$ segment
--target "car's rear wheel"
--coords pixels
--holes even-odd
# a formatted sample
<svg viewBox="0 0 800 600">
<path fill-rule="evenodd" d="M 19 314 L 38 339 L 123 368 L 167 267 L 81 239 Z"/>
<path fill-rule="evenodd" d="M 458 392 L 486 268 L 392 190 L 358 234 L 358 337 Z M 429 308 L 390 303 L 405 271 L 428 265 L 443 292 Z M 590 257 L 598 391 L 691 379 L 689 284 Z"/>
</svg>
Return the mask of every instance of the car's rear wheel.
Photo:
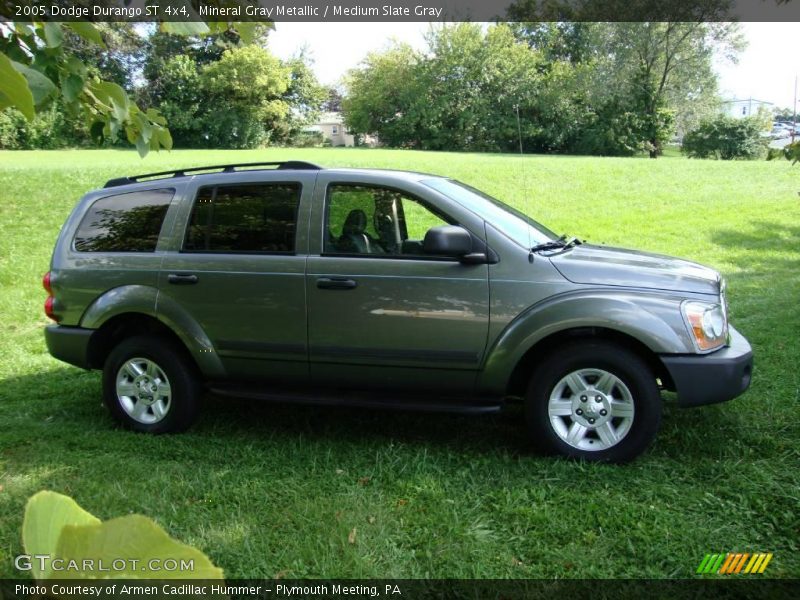
<svg viewBox="0 0 800 600">
<path fill-rule="evenodd" d="M 533 373 L 525 400 L 526 420 L 534 442 L 543 450 L 592 461 L 625 462 L 635 458 L 649 446 L 658 431 L 661 415 L 661 400 L 655 376 L 646 362 L 627 348 L 603 341 L 582 341 L 564 346 L 543 361 Z"/>
<path fill-rule="evenodd" d="M 105 363 L 103 377 L 103 394 L 105 403 L 114 418 L 125 427 L 139 431 L 154 433 L 178 432 L 186 429 L 196 420 L 202 392 L 194 366 L 184 350 L 166 339 L 153 336 L 136 336 L 122 341 L 110 353 Z"/>
</svg>

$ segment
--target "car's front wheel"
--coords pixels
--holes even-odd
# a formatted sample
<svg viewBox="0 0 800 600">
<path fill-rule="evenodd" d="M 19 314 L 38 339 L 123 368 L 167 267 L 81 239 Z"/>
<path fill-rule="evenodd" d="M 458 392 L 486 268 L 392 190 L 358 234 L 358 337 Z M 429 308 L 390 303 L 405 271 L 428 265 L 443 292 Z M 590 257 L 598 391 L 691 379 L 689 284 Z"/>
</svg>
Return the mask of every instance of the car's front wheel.
<svg viewBox="0 0 800 600">
<path fill-rule="evenodd" d="M 534 442 L 543 450 L 592 461 L 625 462 L 637 457 L 653 440 L 659 428 L 661 415 L 661 400 L 655 376 L 646 362 L 625 347 L 602 341 L 582 341 L 564 346 L 543 361 L 533 373 L 525 400 L 526 420 Z"/>
<path fill-rule="evenodd" d="M 134 430 L 152 433 L 162 433 L 183 431 L 191 425 L 197 416 L 202 390 L 196 375 L 196 369 L 184 351 L 169 340 L 153 336 L 136 336 L 122 341 L 112 351 L 105 362 L 103 376 L 103 394 L 105 403 L 114 418 L 124 426 Z"/>
</svg>

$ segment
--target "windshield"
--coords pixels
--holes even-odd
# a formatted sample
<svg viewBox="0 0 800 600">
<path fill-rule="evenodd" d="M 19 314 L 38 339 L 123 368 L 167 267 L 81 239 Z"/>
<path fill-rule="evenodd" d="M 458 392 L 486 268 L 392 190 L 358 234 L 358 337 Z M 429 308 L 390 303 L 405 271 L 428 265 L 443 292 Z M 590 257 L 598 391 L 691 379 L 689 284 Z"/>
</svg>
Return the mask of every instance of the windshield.
<svg viewBox="0 0 800 600">
<path fill-rule="evenodd" d="M 457 181 L 437 178 L 420 181 L 421 183 L 437 191 L 454 200 L 478 215 L 521 246 L 527 249 L 535 245 L 558 239 L 558 235 L 521 212 L 494 198 L 476 189 Z"/>
</svg>

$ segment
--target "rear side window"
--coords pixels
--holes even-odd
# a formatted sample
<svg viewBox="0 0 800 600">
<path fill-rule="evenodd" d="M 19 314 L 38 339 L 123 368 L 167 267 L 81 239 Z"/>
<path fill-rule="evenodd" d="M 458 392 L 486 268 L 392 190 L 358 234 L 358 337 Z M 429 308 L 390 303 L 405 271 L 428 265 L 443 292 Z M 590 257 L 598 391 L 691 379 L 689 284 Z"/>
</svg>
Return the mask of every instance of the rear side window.
<svg viewBox="0 0 800 600">
<path fill-rule="evenodd" d="M 296 226 L 301 187 L 298 183 L 271 183 L 208 187 L 199 189 L 189 222 L 183 250 L 191 252 L 241 253 L 290 253 L 294 252 Z"/>
<path fill-rule="evenodd" d="M 82 252 L 154 252 L 168 207 L 175 193 L 174 189 L 161 189 L 127 193 L 104 197 L 94 202 L 84 216 L 77 230 L 74 240 L 74 250 Z"/>
</svg>

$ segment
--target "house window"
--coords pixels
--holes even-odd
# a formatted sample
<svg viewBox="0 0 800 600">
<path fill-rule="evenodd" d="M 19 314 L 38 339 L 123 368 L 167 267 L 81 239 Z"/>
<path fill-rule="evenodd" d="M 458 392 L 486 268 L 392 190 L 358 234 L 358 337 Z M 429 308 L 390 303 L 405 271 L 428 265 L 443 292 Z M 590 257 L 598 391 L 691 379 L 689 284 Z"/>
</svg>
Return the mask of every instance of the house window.
<svg viewBox="0 0 800 600">
<path fill-rule="evenodd" d="M 338 128 L 337 126 L 333 126 L 332 129 L 332 134 L 334 135 L 338 134 Z"/>
</svg>

